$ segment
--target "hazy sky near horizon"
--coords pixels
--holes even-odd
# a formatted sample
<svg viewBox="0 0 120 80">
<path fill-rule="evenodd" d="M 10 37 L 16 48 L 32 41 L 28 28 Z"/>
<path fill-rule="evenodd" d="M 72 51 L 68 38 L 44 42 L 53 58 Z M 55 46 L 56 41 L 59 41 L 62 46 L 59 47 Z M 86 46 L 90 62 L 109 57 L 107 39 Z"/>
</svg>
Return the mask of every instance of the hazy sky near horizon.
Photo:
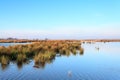
<svg viewBox="0 0 120 80">
<path fill-rule="evenodd" d="M 43 39 L 47 37 L 47 38 L 54 39 L 72 39 L 91 38 L 119 38 L 120 40 L 120 0 L 0 0 L 0 38 L 14 37 L 19 38 L 38 38 Z"/>
</svg>

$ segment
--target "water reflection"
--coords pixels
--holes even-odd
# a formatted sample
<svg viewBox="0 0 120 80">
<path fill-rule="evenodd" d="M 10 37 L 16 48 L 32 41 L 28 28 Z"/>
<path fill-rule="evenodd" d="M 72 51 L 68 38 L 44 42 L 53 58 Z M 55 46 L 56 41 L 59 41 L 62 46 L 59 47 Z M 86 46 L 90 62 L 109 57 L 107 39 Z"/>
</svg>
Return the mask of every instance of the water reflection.
<svg viewBox="0 0 120 80">
<path fill-rule="evenodd" d="M 51 62 L 55 59 L 55 55 L 57 54 L 54 53 L 49 52 L 45 53 L 39 53 L 35 55 L 34 60 L 34 67 L 37 68 L 44 68 L 47 63 L 53 63 Z"/>
<path fill-rule="evenodd" d="M 44 68 L 46 64 L 48 64 L 49 62 L 49 64 L 53 62 L 55 59 L 55 57 L 68 56 L 68 58 L 71 54 L 75 55 L 78 54 L 83 55 L 84 54 L 84 50 L 85 49 L 81 48 L 78 50 L 77 48 L 75 49 L 75 48 L 70 50 L 66 49 L 68 50 L 61 50 L 57 51 L 60 53 L 49 52 L 49 51 L 46 53 L 37 53 L 39 54 L 35 55 L 34 60 L 34 66 L 32 67 L 39 68 Z"/>
<path fill-rule="evenodd" d="M 11 58 L 6 55 L 3 56 L 3 58 L 1 54 L 0 62 L 0 64 L 2 60 L 3 64 L 6 64 L 7 62 L 7 65 L 3 65 L 0 66 L 0 70 L 4 69 L 3 70 L 5 71 L 0 71 L 0 80 L 42 80 L 84 80 L 119 80 L 120 78 L 120 63 L 119 65 L 120 57 L 120 53 L 119 55 L 120 49 L 120 43 L 105 43 L 107 44 L 102 43 L 98 43 L 94 44 L 82 44 L 82 47 L 78 48 L 73 47 L 71 48 L 57 48 L 52 50 L 49 45 L 48 49 L 49 48 L 47 51 L 46 49 L 47 47 L 43 48 L 46 50 L 43 50 L 40 48 L 42 51 L 36 53 L 30 58 L 24 53 L 19 53 L 19 55 L 14 55 L 17 59 L 13 61 Z M 99 50 L 99 52 L 97 51 L 95 50 Z M 12 63 L 14 62 L 15 64 Z"/>
<path fill-rule="evenodd" d="M 84 54 L 84 50 L 81 46 L 80 48 L 75 48 L 68 50 L 70 49 L 65 49 L 57 50 L 56 53 L 52 51 L 45 51 L 45 53 L 40 53 L 42 52 L 35 54 L 35 56 L 33 58 L 34 62 L 34 66 L 32 67 L 37 68 L 45 68 L 46 64 L 51 64 L 55 59 L 55 57 L 68 56 L 69 57 L 72 53 L 74 56 L 78 54 L 83 55 Z M 11 62 L 15 62 L 16 66 L 17 64 L 18 69 L 21 69 L 25 64 L 29 64 L 30 63 L 30 59 L 27 58 L 25 54 L 18 53 L 17 58 L 15 61 L 11 60 L 11 57 L 7 56 L 4 55 L 0 56 L 0 61 L 2 69 L 5 70 L 9 64 Z"/>
<path fill-rule="evenodd" d="M 3 70 L 6 69 L 9 63 L 9 58 L 6 56 L 0 56 L 0 60 L 1 66 Z"/>
<path fill-rule="evenodd" d="M 5 70 L 8 66 L 9 65 L 5 65 L 1 64 L 2 70 Z"/>
<path fill-rule="evenodd" d="M 98 52 L 100 48 L 99 47 L 95 47 L 95 48 Z"/>
<path fill-rule="evenodd" d="M 81 47 L 80 50 L 79 54 L 80 52 L 80 55 L 82 55 L 84 54 L 84 48 Z"/>
<path fill-rule="evenodd" d="M 31 62 L 28 60 L 25 61 L 20 62 L 16 62 L 16 64 L 18 68 L 18 69 L 22 69 L 24 65 L 28 64 L 27 65 Z"/>
</svg>

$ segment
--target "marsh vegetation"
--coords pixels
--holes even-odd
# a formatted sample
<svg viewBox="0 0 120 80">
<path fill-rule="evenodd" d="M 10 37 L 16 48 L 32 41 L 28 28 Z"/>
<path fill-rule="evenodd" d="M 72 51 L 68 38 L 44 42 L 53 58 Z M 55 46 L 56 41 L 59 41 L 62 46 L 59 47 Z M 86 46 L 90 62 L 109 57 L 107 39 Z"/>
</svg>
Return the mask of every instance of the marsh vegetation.
<svg viewBox="0 0 120 80">
<path fill-rule="evenodd" d="M 54 80 L 58 79 L 69 80 L 69 79 L 74 80 L 80 79 L 93 80 L 115 80 L 113 79 L 119 80 L 120 77 L 119 76 L 120 73 L 118 72 L 120 68 L 120 64 L 118 64 L 120 60 L 119 56 L 120 48 L 119 50 L 120 44 L 119 42 L 117 42 L 111 43 L 113 42 L 108 43 L 94 42 L 96 43 L 90 42 L 85 42 L 85 43 L 78 41 L 55 41 L 51 40 L 53 41 L 41 41 L 28 44 L 19 44 L 12 46 L 5 46 L 7 47 L 1 46 L 0 49 L 0 76 L 1 74 L 0 79 L 3 80 L 8 80 L 6 79 L 14 80 L 12 79 L 21 80 L 29 80 L 33 79 L 35 80 L 39 79 L 44 80 Z M 4 46 L 6 44 L 5 42 Z"/>
<path fill-rule="evenodd" d="M 79 41 L 63 41 L 59 40 L 61 41 L 42 41 L 36 42 L 29 44 L 20 45 L 8 46 L 9 47 L 0 46 L 0 61 L 1 65 L 7 66 L 8 65 L 10 61 L 15 61 L 18 65 L 22 65 L 23 63 L 27 62 L 31 59 L 35 60 L 34 61 L 34 65 L 35 63 L 34 67 L 40 68 L 38 67 L 42 66 L 43 68 L 46 63 L 50 63 L 54 60 L 56 55 L 63 55 L 70 56 L 70 54 L 71 54 L 75 55 L 79 53 L 81 55 L 83 55 L 84 51 L 84 50 L 81 46 L 81 42 Z"/>
</svg>

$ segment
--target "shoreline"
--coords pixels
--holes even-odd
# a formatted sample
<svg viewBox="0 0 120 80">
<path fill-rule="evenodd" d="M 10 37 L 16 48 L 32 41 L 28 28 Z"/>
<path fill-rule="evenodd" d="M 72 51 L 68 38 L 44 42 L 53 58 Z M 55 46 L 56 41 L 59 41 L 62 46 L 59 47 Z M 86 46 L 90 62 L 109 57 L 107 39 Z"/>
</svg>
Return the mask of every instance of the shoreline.
<svg viewBox="0 0 120 80">
<path fill-rule="evenodd" d="M 24 39 L 10 40 L 4 39 L 0 39 L 0 43 L 27 43 L 32 42 L 30 43 L 35 42 L 39 42 L 44 41 L 42 42 L 46 41 L 50 42 L 48 41 L 63 41 L 76 42 L 120 42 L 120 39 L 83 39 L 77 40 L 73 39 L 69 40 L 71 39 L 66 40 L 68 39 L 64 40 L 28 40 L 30 39 L 26 40 L 28 39 Z"/>
</svg>

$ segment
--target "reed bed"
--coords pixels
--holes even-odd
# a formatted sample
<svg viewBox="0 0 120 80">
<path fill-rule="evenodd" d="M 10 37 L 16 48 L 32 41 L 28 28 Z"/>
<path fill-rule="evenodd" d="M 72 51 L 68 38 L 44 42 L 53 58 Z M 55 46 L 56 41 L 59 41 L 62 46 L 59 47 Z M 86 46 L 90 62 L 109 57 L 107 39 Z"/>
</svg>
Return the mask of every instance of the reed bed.
<svg viewBox="0 0 120 80">
<path fill-rule="evenodd" d="M 44 41 L 34 42 L 29 44 L 21 45 L 16 45 L 7 47 L 1 46 L 0 49 L 0 57 L 2 57 L 0 61 L 2 65 L 3 64 L 8 64 L 10 60 L 12 61 L 16 61 L 17 63 L 21 63 L 26 61 L 32 58 L 34 59 L 35 65 L 38 65 L 36 66 L 43 64 L 47 63 L 45 62 L 49 63 L 55 58 L 56 54 L 65 55 L 69 56 L 71 53 L 75 55 L 75 53 L 76 55 L 78 50 L 81 53 L 79 54 L 83 54 L 84 50 L 85 49 L 81 48 L 81 42 L 79 41 L 69 41 L 71 40 L 64 41 L 60 40 L 54 41 L 56 40 L 52 41 L 52 40 L 50 41 Z"/>
</svg>

